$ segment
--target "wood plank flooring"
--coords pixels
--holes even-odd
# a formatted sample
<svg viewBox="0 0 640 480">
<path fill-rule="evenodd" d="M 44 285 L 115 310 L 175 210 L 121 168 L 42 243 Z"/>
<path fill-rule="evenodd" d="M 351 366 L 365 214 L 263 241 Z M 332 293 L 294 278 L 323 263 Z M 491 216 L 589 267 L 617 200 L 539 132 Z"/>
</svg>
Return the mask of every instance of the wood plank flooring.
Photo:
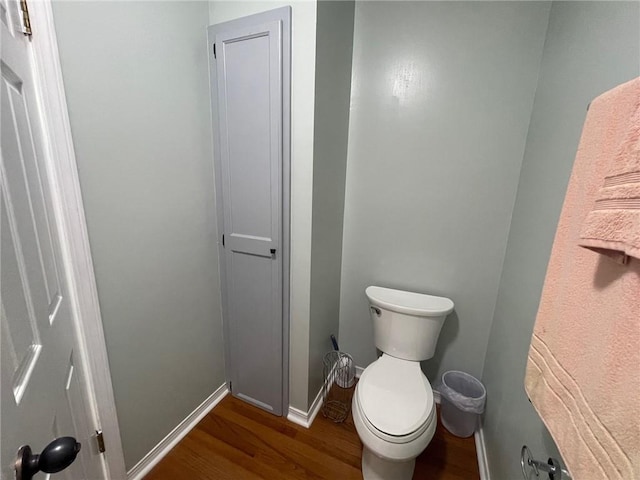
<svg viewBox="0 0 640 480">
<path fill-rule="evenodd" d="M 319 414 L 309 430 L 298 426 L 281 417 L 274 416 L 228 395 L 146 476 L 145 480 L 187 480 L 302 479 L 361 479 L 361 444 L 351 417 L 341 424 L 336 424 Z M 464 439 L 458 438 L 448 433 L 439 423 L 435 436 L 423 454 L 417 460 L 413 479 L 436 480 L 475 480 L 480 479 L 473 437 Z"/>
</svg>

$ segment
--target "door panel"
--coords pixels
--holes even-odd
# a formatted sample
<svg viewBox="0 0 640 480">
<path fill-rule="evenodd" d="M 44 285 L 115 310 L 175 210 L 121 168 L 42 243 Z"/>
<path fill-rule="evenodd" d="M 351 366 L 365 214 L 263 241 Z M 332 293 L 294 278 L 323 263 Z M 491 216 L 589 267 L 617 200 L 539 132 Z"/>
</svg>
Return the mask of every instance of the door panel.
<svg viewBox="0 0 640 480">
<path fill-rule="evenodd" d="M 233 282 L 228 291 L 229 309 L 232 321 L 230 325 L 231 340 L 234 353 L 233 393 L 258 405 L 274 413 L 281 414 L 276 409 L 281 400 L 281 393 L 277 379 L 282 374 L 281 355 L 278 351 L 282 341 L 282 334 L 279 322 L 274 321 L 273 314 L 274 309 L 273 301 L 274 277 L 273 258 L 232 251 L 228 255 L 228 278 Z"/>
<path fill-rule="evenodd" d="M 2 238 L 0 249 L 1 274 L 0 283 L 2 290 L 2 298 L 0 304 L 2 315 L 2 321 L 3 345 L 10 354 L 11 362 L 3 368 L 10 367 L 11 379 L 10 387 L 16 401 L 20 401 L 41 353 L 41 345 L 40 336 L 26 280 L 26 267 L 16 239 L 15 221 L 11 227 L 9 215 L 11 211 L 7 209 L 7 189 L 1 184 L 2 192 L 0 234 Z"/>
<path fill-rule="evenodd" d="M 222 75 L 221 104 L 226 114 L 222 145 L 228 161 L 224 165 L 228 179 L 226 191 L 229 200 L 228 219 L 230 232 L 235 235 L 248 235 L 269 240 L 272 236 L 271 195 L 270 175 L 272 153 L 271 148 L 269 79 L 269 35 L 248 38 L 242 41 L 222 42 L 221 60 L 225 61 L 224 68 L 219 70 Z M 247 98 L 247 92 L 251 92 L 251 96 Z"/>
<path fill-rule="evenodd" d="M 45 157 L 45 142 L 41 130 L 41 119 L 36 96 L 28 39 L 14 27 L 16 1 L 4 2 L 0 26 L 2 38 L 0 92 L 1 113 L 0 188 L 0 311 L 2 363 L 1 374 L 1 458 L 3 478 L 13 478 L 12 466 L 18 447 L 28 443 L 36 454 L 57 436 L 74 436 L 82 445 L 81 455 L 59 478 L 88 479 L 105 478 L 102 460 L 92 449 L 93 422 L 87 392 L 74 363 L 74 351 L 77 339 L 68 296 L 55 225 L 52 221 L 50 192 Z"/>
<path fill-rule="evenodd" d="M 228 337 L 229 374 L 233 394 L 277 415 L 282 415 L 283 337 L 282 267 L 281 245 L 282 229 L 282 94 L 282 23 L 278 21 L 260 23 L 257 19 L 254 24 L 227 28 L 217 32 L 210 30 L 210 37 L 216 45 L 215 73 L 213 89 L 219 157 L 216 174 L 222 190 L 222 205 L 217 210 L 223 217 L 224 238 L 223 290 Z"/>
</svg>

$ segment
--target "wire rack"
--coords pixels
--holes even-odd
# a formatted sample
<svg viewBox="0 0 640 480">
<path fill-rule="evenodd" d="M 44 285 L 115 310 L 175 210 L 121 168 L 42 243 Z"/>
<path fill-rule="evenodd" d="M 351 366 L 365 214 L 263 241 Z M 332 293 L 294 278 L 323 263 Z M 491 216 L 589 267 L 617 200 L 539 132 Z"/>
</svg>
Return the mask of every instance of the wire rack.
<svg viewBox="0 0 640 480">
<path fill-rule="evenodd" d="M 323 361 L 323 375 L 324 379 L 323 390 L 323 403 L 322 412 L 324 416 L 338 423 L 344 421 L 347 417 L 350 411 L 352 397 L 355 384 L 355 365 L 351 356 L 345 353 L 337 351 L 332 351 L 325 354 Z"/>
</svg>

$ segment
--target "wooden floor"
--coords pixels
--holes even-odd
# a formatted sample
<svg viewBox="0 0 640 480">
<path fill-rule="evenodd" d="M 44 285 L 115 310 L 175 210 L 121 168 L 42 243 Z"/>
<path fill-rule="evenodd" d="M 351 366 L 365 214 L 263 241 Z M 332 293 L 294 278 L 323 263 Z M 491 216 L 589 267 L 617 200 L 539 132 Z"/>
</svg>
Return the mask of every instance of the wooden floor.
<svg viewBox="0 0 640 480">
<path fill-rule="evenodd" d="M 228 395 L 146 476 L 144 480 L 275 479 L 361 479 L 361 444 L 351 417 L 342 424 L 336 424 L 319 414 L 310 429 L 301 428 L 281 417 L 274 416 Z M 438 480 L 474 480 L 479 479 L 474 437 L 462 439 L 449 434 L 439 423 L 436 433 L 429 446 L 417 460 L 413 479 Z"/>
</svg>

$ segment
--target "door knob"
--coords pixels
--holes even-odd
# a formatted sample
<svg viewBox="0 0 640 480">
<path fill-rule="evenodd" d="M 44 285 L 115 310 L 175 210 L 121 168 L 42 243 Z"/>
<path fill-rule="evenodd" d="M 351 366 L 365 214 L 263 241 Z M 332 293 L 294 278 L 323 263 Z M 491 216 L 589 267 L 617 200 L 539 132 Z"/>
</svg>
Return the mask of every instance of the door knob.
<svg viewBox="0 0 640 480">
<path fill-rule="evenodd" d="M 47 473 L 56 473 L 63 470 L 73 463 L 77 456 L 81 448 L 81 444 L 77 442 L 75 438 L 71 437 L 60 437 L 48 444 L 40 454 L 33 454 L 29 445 L 25 445 L 19 448 L 14 467 L 16 472 L 16 480 L 31 480 L 36 473 L 40 471 Z"/>
</svg>

